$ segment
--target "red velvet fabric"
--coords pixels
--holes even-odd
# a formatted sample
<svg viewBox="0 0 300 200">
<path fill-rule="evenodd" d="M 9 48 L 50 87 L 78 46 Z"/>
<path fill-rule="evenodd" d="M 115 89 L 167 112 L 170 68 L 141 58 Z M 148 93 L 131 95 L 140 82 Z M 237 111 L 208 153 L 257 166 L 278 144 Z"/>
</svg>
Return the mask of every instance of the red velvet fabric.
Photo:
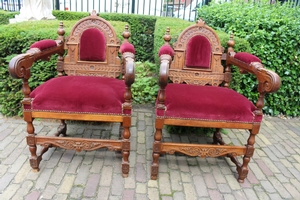
<svg viewBox="0 0 300 200">
<path fill-rule="evenodd" d="M 65 76 L 63 77 L 53 78 L 33 90 L 30 95 L 33 99 L 31 107 L 33 110 L 65 112 L 78 113 L 82 112 L 108 114 L 122 114 L 122 103 L 124 103 L 125 83 L 121 80 L 110 78 L 102 77 L 80 76 Z"/>
<path fill-rule="evenodd" d="M 57 44 L 55 40 L 45 39 L 46 40 L 42 40 L 34 43 L 29 47 L 32 48 L 37 48 L 41 50 L 42 50 L 53 47 L 57 46 Z"/>
<path fill-rule="evenodd" d="M 80 39 L 80 60 L 85 61 L 105 61 L 106 57 L 106 39 L 103 33 L 99 30 L 95 28 L 91 28 L 84 31 Z"/>
<path fill-rule="evenodd" d="M 135 50 L 133 45 L 128 42 L 124 42 L 120 47 L 120 51 L 122 54 L 126 52 L 129 52 L 135 54 Z"/>
<path fill-rule="evenodd" d="M 183 84 L 168 84 L 166 88 L 166 99 L 165 103 L 166 107 L 165 118 L 180 118 L 200 120 L 225 121 L 236 122 L 247 122 L 245 123 L 261 122 L 262 116 L 256 117 L 253 112 L 256 108 L 247 98 L 231 89 L 221 87 L 205 86 L 199 86 Z M 157 116 L 164 116 L 164 112 L 157 109 Z"/>
<path fill-rule="evenodd" d="M 249 64 L 252 62 L 260 62 L 261 64 L 261 60 L 257 57 L 256 56 L 249 53 L 243 52 L 238 52 L 240 53 L 236 53 L 234 57 L 234 58 L 246 63 Z"/>
<path fill-rule="evenodd" d="M 159 53 L 158 52 L 159 57 L 164 54 L 167 54 L 171 56 L 172 58 L 174 55 L 174 51 L 170 45 L 164 44 L 166 45 L 164 45 L 160 48 Z"/>
<path fill-rule="evenodd" d="M 209 41 L 206 37 L 199 35 L 198 35 L 191 38 L 188 43 L 186 53 L 186 63 L 185 63 L 187 67 L 198 68 L 210 68 L 211 56 L 212 49 L 211 51 L 211 45 Z"/>
</svg>

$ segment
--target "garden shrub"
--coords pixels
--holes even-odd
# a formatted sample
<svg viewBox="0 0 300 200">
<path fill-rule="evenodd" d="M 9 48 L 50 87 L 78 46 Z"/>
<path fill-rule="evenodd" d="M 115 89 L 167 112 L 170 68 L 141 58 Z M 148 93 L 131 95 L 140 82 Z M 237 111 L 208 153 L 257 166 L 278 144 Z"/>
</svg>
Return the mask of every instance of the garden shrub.
<svg viewBox="0 0 300 200">
<path fill-rule="evenodd" d="M 135 77 L 135 81 L 131 87 L 133 95 L 133 99 L 134 103 L 142 104 L 149 103 L 154 103 L 156 98 L 159 86 L 158 85 L 158 79 L 157 72 L 158 66 L 155 64 L 151 63 L 147 61 L 143 63 L 141 62 L 136 62 L 135 69 L 136 76 Z"/>
<path fill-rule="evenodd" d="M 251 44 L 251 52 L 260 58 L 265 67 L 274 70 L 281 78 L 282 83 L 281 87 L 277 93 L 266 95 L 265 102 L 264 112 L 273 115 L 284 114 L 290 116 L 299 116 L 300 110 L 300 33 L 300 7 L 293 7 L 288 4 L 275 4 L 277 5 L 230 2 L 231 3 L 215 4 L 205 6 L 198 10 L 198 16 L 203 18 L 211 27 L 226 32 L 232 32 L 237 36 L 245 39 Z M 235 78 L 233 86 L 241 93 L 253 100 L 257 100 L 257 89 L 253 87 L 256 86 L 255 79 L 253 76 L 242 77 Z"/>
</svg>

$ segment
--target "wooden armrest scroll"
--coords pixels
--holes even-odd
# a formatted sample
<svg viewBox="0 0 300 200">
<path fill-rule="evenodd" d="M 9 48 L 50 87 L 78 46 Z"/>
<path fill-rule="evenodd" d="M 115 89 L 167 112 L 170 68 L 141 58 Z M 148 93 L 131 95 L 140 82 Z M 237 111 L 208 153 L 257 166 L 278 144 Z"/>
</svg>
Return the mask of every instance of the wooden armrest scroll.
<svg viewBox="0 0 300 200">
<path fill-rule="evenodd" d="M 49 60 L 50 56 L 55 54 L 59 54 L 63 55 L 64 51 L 63 46 L 63 42 L 61 41 L 55 41 L 57 42 L 57 46 L 46 49 L 41 51 L 40 49 L 36 48 L 29 49 L 25 54 L 20 54 L 11 59 L 9 63 L 9 71 L 10 75 L 14 78 L 22 78 L 29 79 L 30 77 L 30 69 L 33 63 L 38 60 L 42 59 L 45 60 Z"/>
<path fill-rule="evenodd" d="M 240 70 L 241 73 L 250 73 L 256 76 L 257 79 L 259 83 L 259 87 L 258 89 L 260 93 L 268 93 L 275 92 L 280 88 L 281 82 L 280 78 L 277 73 L 274 72 L 270 70 L 264 68 L 263 64 L 259 62 L 251 62 L 250 64 L 246 63 L 234 58 L 234 54 L 232 51 L 227 57 L 227 64 L 229 65 L 233 65 L 237 66 Z"/>
</svg>

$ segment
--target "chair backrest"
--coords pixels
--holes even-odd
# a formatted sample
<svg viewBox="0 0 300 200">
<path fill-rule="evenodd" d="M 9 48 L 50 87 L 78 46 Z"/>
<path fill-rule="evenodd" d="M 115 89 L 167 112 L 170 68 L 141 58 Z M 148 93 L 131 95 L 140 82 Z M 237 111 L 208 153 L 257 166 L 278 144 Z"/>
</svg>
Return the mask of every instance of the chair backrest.
<svg viewBox="0 0 300 200">
<path fill-rule="evenodd" d="M 63 64 L 63 70 L 65 74 L 69 75 L 95 76 L 118 77 L 122 72 L 122 66 L 118 54 L 120 46 L 120 41 L 117 37 L 116 33 L 114 29 L 109 22 L 98 16 L 94 10 L 90 16 L 84 18 L 80 20 L 75 24 L 66 40 L 65 45 L 65 49 L 67 50 L 67 54 L 64 59 Z"/>
<path fill-rule="evenodd" d="M 202 19 L 200 19 L 195 24 L 190 26 L 183 31 L 180 35 L 177 40 L 173 45 L 174 51 L 174 58 L 169 70 L 169 76 L 171 80 L 175 83 L 183 83 L 199 85 L 210 85 L 217 86 L 221 84 L 225 79 L 224 67 L 221 65 L 222 55 L 224 50 L 216 33 L 212 28 L 208 27 Z"/>
</svg>

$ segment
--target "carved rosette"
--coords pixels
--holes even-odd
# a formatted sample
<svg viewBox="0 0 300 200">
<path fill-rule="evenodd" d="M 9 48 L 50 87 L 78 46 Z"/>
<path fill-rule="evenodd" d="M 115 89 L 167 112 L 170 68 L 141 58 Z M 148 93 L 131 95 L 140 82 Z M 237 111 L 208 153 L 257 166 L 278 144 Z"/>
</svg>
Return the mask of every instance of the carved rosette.
<svg viewBox="0 0 300 200">
<path fill-rule="evenodd" d="M 228 149 L 222 148 L 207 148 L 189 147 L 181 147 L 179 150 L 184 153 L 191 156 L 199 156 L 203 158 L 206 157 L 216 157 L 224 155 L 228 153 L 229 152 Z"/>
</svg>

